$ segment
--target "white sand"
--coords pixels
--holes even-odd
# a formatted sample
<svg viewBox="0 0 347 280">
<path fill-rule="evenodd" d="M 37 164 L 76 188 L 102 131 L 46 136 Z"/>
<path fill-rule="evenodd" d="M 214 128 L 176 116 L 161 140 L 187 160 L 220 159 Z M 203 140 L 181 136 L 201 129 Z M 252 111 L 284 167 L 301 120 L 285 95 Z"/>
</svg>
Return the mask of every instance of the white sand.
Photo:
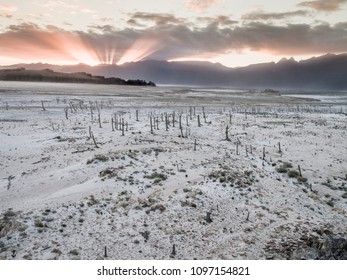
<svg viewBox="0 0 347 280">
<path fill-rule="evenodd" d="M 3 228 L 0 234 L 0 259 L 169 259 L 174 243 L 176 247 L 175 259 L 226 259 L 305 258 L 315 257 L 310 247 L 300 242 L 302 237 L 347 236 L 347 144 L 347 127 L 346 106 L 334 107 L 290 97 L 262 96 L 226 96 L 213 93 L 200 99 L 185 92 L 161 94 L 149 98 L 134 97 L 128 100 L 126 96 L 116 98 L 88 96 L 80 107 L 81 97 L 29 96 L 3 96 L 0 112 L 0 206 Z M 120 131 L 112 131 L 110 121 L 113 114 L 122 111 L 129 128 L 122 137 Z M 276 170 L 284 161 L 292 164 L 288 170 L 298 170 L 298 164 L 307 182 L 303 183 Z M 103 128 L 99 128 L 97 109 L 91 118 L 89 101 L 98 102 Z M 159 130 L 150 131 L 150 113 L 159 118 Z M 190 131 L 187 138 L 180 138 L 178 115 L 182 114 L 183 133 Z M 65 118 L 64 109 L 72 101 L 77 110 Z M 155 179 L 146 178 L 155 172 L 165 175 L 162 181 L 155 183 Z M 167 132 L 161 116 L 166 113 L 170 116 L 171 123 Z M 95 148 L 88 131 L 90 125 L 99 147 Z M 190 121 L 189 105 L 195 106 L 196 114 Z M 225 141 L 225 129 L 228 124 L 230 141 Z M 100 176 L 100 172 L 109 169 L 111 176 Z M 173 128 L 171 114 L 175 111 L 176 122 Z M 203 122 L 202 105 L 207 117 L 207 123 Z M 212 222 L 206 222 L 207 212 L 211 213 Z M 41 100 L 45 100 L 46 112 L 41 109 Z M 135 109 L 139 109 L 139 122 L 135 117 Z M 197 119 L 199 113 L 202 126 L 198 128 Z M 194 139 L 198 145 L 194 152 Z M 189 128 L 185 123 L 188 114 Z M 277 150 L 280 142 L 282 153 Z M 103 256 L 106 245 L 107 257 Z"/>
</svg>

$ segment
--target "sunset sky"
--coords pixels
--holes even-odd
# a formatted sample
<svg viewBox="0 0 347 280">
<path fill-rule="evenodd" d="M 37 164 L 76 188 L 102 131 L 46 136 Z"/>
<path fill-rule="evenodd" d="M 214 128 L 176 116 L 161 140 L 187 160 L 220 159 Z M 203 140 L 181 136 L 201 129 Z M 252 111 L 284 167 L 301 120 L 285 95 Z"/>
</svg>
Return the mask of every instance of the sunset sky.
<svg viewBox="0 0 347 280">
<path fill-rule="evenodd" d="M 257 63 L 279 60 L 283 57 L 293 57 L 298 60 L 330 53 L 347 53 L 347 0 L 315 0 L 311 1 L 243 0 L 84 0 L 0 0 L 0 65 L 40 62 L 58 64 L 70 64 L 83 63 L 94 65 L 102 63 L 117 64 L 145 59 L 174 60 L 203 60 L 222 63 L 227 66 L 234 67 Z"/>
</svg>

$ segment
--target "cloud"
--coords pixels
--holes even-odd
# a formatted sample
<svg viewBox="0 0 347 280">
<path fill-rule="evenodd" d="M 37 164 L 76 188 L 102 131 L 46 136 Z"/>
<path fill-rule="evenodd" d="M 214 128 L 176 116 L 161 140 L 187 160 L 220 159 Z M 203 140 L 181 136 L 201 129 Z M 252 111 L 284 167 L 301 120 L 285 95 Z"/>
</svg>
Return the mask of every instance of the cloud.
<svg viewBox="0 0 347 280">
<path fill-rule="evenodd" d="M 84 8 L 82 8 L 81 10 L 80 8 L 80 12 L 87 14 L 95 14 L 96 12 L 90 9 Z"/>
<path fill-rule="evenodd" d="M 219 16 L 218 15 L 214 21 L 211 21 L 219 25 L 224 25 L 224 26 L 237 24 L 238 22 L 238 21 L 233 20 L 226 16 L 220 15 Z"/>
<path fill-rule="evenodd" d="M 229 17 L 224 15 L 220 15 L 216 17 L 198 17 L 197 19 L 198 21 L 206 23 L 210 25 L 219 25 L 223 26 L 234 25 L 238 23 L 238 21 L 233 20 Z"/>
<path fill-rule="evenodd" d="M 107 22 L 114 21 L 114 19 L 109 17 L 101 17 L 100 16 L 99 21 L 103 22 Z"/>
<path fill-rule="evenodd" d="M 311 13 L 305 10 L 297 10 L 295 11 L 286 12 L 278 13 L 267 13 L 262 11 L 258 11 L 249 13 L 242 16 L 241 19 L 246 20 L 254 21 L 271 20 L 281 20 L 292 17 L 303 16 L 309 16 L 310 14 Z"/>
<path fill-rule="evenodd" d="M 235 29 L 232 36 L 237 44 L 235 47 L 242 47 L 257 51 L 266 51 L 266 52 L 278 55 L 297 55 L 318 54 L 332 52 L 347 52 L 347 29 L 339 25 L 332 26 L 328 24 L 322 24 L 314 26 L 307 24 L 289 24 L 285 26 L 279 26 L 261 23 L 251 23 L 239 29 Z"/>
<path fill-rule="evenodd" d="M 144 59 L 156 59 L 169 60 L 187 57 L 213 57 L 218 55 L 247 50 L 259 51 L 279 55 L 308 55 L 328 53 L 338 53 L 347 52 L 347 21 L 332 25 L 325 23 L 319 23 L 315 25 L 303 24 L 292 24 L 280 25 L 258 22 L 245 22 L 241 24 L 223 25 L 219 23 L 224 22 L 229 23 L 230 18 L 216 17 L 211 25 L 212 19 L 203 26 L 189 22 L 180 22 L 165 14 L 162 18 L 154 17 L 157 25 L 146 27 L 117 29 L 110 25 L 92 25 L 89 31 L 69 31 L 53 26 L 41 27 L 32 23 L 25 23 L 17 25 L 10 25 L 5 32 L 0 33 L 0 56 L 21 58 L 41 61 L 49 59 L 56 61 L 84 62 L 93 64 L 98 63 L 113 63 Z M 168 22 L 176 22 L 176 24 L 164 24 Z M 135 17 L 143 18 L 142 14 Z"/>
<path fill-rule="evenodd" d="M 82 41 L 82 38 L 76 33 L 69 32 L 54 26 L 49 26 L 44 29 L 40 28 L 38 25 L 29 22 L 17 25 L 10 25 L 6 32 L 0 34 L 0 45 L 1 55 L 8 58 L 13 57 L 19 59 L 35 61 L 77 61 L 87 61 L 92 64 L 92 63 L 97 61 L 96 54 L 93 58 L 93 53 L 88 51 Z"/>
<path fill-rule="evenodd" d="M 48 8 L 54 10 L 52 9 L 62 8 L 71 9 L 75 9 L 79 7 L 77 5 L 68 3 L 64 1 L 56 0 L 51 0 L 46 2 L 42 5 L 38 3 L 36 3 L 36 4 L 43 7 Z"/>
<path fill-rule="evenodd" d="M 200 12 L 206 9 L 219 3 L 221 1 L 217 0 L 186 0 L 185 6 L 189 9 L 198 12 Z"/>
<path fill-rule="evenodd" d="M 132 18 L 128 20 L 127 19 L 127 24 L 135 27 L 145 27 L 145 25 L 140 23 L 136 20 Z"/>
<path fill-rule="evenodd" d="M 17 6 L 9 5 L 0 5 L 0 11 L 8 12 L 12 12 L 17 11 L 18 7 Z"/>
<path fill-rule="evenodd" d="M 13 17 L 14 16 L 10 13 L 17 11 L 18 7 L 17 6 L 9 5 L 0 5 L 0 17 L 1 17 L 9 19 Z"/>
<path fill-rule="evenodd" d="M 3 17 L 9 19 L 13 17 L 13 15 L 6 13 L 1 13 L 0 11 L 0 17 Z"/>
<path fill-rule="evenodd" d="M 127 21 L 128 24 L 136 26 L 143 26 L 143 22 L 151 22 L 155 24 L 156 25 L 179 24 L 185 22 L 185 20 L 181 18 L 178 18 L 171 14 L 148 13 L 143 12 L 137 12 L 133 14 L 131 14 L 131 18 Z"/>
<path fill-rule="evenodd" d="M 130 19 L 126 22 L 130 25 L 134 27 L 144 28 L 150 26 L 148 25 L 154 26 L 153 25 L 157 28 L 161 26 L 168 25 L 185 25 L 194 26 L 194 23 L 190 22 L 186 19 L 177 17 L 171 14 L 146 13 L 144 12 L 137 12 L 130 15 Z M 197 21 L 208 25 L 223 26 L 234 25 L 238 23 L 238 21 L 233 20 L 228 16 L 222 15 L 214 17 L 197 17 Z"/>
<path fill-rule="evenodd" d="M 213 56 L 235 52 L 242 51 L 246 49 L 250 50 L 259 51 L 280 55 L 297 55 L 318 54 L 330 52 L 347 52 L 347 30 L 342 23 L 332 26 L 328 24 L 321 24 L 313 26 L 308 24 L 293 24 L 281 25 L 267 24 L 256 22 L 252 22 L 241 25 L 237 25 L 221 27 L 212 23 L 203 27 L 192 26 L 185 24 L 166 27 L 157 27 L 143 32 L 144 37 L 148 31 L 154 34 L 164 42 L 163 46 L 151 55 L 150 58 L 159 59 L 173 59 L 188 56 Z"/>
<path fill-rule="evenodd" d="M 73 26 L 73 24 L 69 22 L 65 21 L 62 23 L 62 24 L 66 26 Z"/>
<path fill-rule="evenodd" d="M 308 1 L 300 2 L 298 5 L 298 6 L 307 7 L 320 11 L 331 12 L 336 11 L 341 9 L 341 6 L 347 2 L 347 0 L 317 0 L 315 1 Z"/>
<path fill-rule="evenodd" d="M 109 33 L 114 31 L 115 30 L 113 26 L 111 25 L 91 25 L 89 26 L 88 26 L 91 31 L 94 32 L 94 31 L 104 33 Z"/>
<path fill-rule="evenodd" d="M 341 29 L 347 30 L 347 22 L 339 22 L 341 23 L 337 23 L 335 26 L 336 28 Z"/>
</svg>

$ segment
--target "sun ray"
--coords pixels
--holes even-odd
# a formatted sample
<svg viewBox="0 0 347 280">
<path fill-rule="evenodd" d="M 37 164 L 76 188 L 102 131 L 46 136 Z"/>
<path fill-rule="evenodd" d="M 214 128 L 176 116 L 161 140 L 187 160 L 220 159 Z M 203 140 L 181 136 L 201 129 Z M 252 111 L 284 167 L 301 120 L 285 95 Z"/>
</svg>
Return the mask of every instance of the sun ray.
<svg viewBox="0 0 347 280">
<path fill-rule="evenodd" d="M 100 64 L 100 60 L 95 50 L 91 47 L 84 43 L 81 38 L 77 35 L 71 34 L 72 33 L 65 34 L 67 33 L 63 33 L 59 35 L 61 37 L 59 41 L 62 46 L 67 54 L 68 54 L 76 60 L 76 62 L 80 62 L 88 64 L 93 66 L 94 65 Z"/>
<path fill-rule="evenodd" d="M 140 38 L 132 44 L 132 46 L 128 49 L 125 52 L 122 56 L 118 61 L 117 64 L 123 64 L 127 62 L 134 62 L 142 60 L 162 48 L 162 45 L 158 39 L 150 38 Z"/>
<path fill-rule="evenodd" d="M 110 64 L 114 64 L 115 55 L 116 53 L 116 49 L 114 48 L 111 49 Z"/>
</svg>

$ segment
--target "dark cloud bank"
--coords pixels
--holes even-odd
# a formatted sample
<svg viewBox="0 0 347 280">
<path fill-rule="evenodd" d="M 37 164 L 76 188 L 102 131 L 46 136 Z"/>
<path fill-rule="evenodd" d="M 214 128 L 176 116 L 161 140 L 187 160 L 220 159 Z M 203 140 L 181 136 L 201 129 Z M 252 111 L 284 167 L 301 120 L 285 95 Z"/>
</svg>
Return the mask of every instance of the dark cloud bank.
<svg viewBox="0 0 347 280">
<path fill-rule="evenodd" d="M 125 53 L 135 45 L 140 51 L 141 47 L 146 49 L 150 40 L 152 50 L 148 50 L 148 59 L 170 60 L 183 57 L 198 56 L 210 56 L 235 52 L 246 49 L 257 51 L 262 51 L 283 56 L 347 52 L 347 22 L 343 22 L 333 25 L 322 23 L 314 25 L 304 24 L 272 24 L 253 20 L 257 19 L 280 18 L 306 13 L 300 10 L 290 13 L 268 14 L 251 14 L 245 15 L 246 21 L 240 24 L 224 15 L 214 19 L 208 18 L 200 19 L 206 24 L 192 23 L 168 14 L 166 15 L 136 13 L 129 20 L 135 28 L 118 29 L 110 25 L 94 25 L 89 27 L 89 31 L 68 31 L 52 26 L 47 26 L 43 28 L 31 23 L 9 26 L 7 30 L 0 34 L 0 54 L 10 56 L 28 56 L 35 54 L 39 60 L 40 53 L 44 56 L 52 55 L 56 57 L 71 57 L 68 47 L 63 41 L 76 43 L 101 57 L 106 49 L 111 47 L 115 49 L 114 62 L 118 61 Z"/>
<path fill-rule="evenodd" d="M 311 8 L 318 11 L 331 12 L 337 11 L 341 9 L 343 4 L 347 3 L 347 0 L 317 0 L 315 1 L 305 1 L 298 4 L 298 6 L 306 7 Z"/>
</svg>

